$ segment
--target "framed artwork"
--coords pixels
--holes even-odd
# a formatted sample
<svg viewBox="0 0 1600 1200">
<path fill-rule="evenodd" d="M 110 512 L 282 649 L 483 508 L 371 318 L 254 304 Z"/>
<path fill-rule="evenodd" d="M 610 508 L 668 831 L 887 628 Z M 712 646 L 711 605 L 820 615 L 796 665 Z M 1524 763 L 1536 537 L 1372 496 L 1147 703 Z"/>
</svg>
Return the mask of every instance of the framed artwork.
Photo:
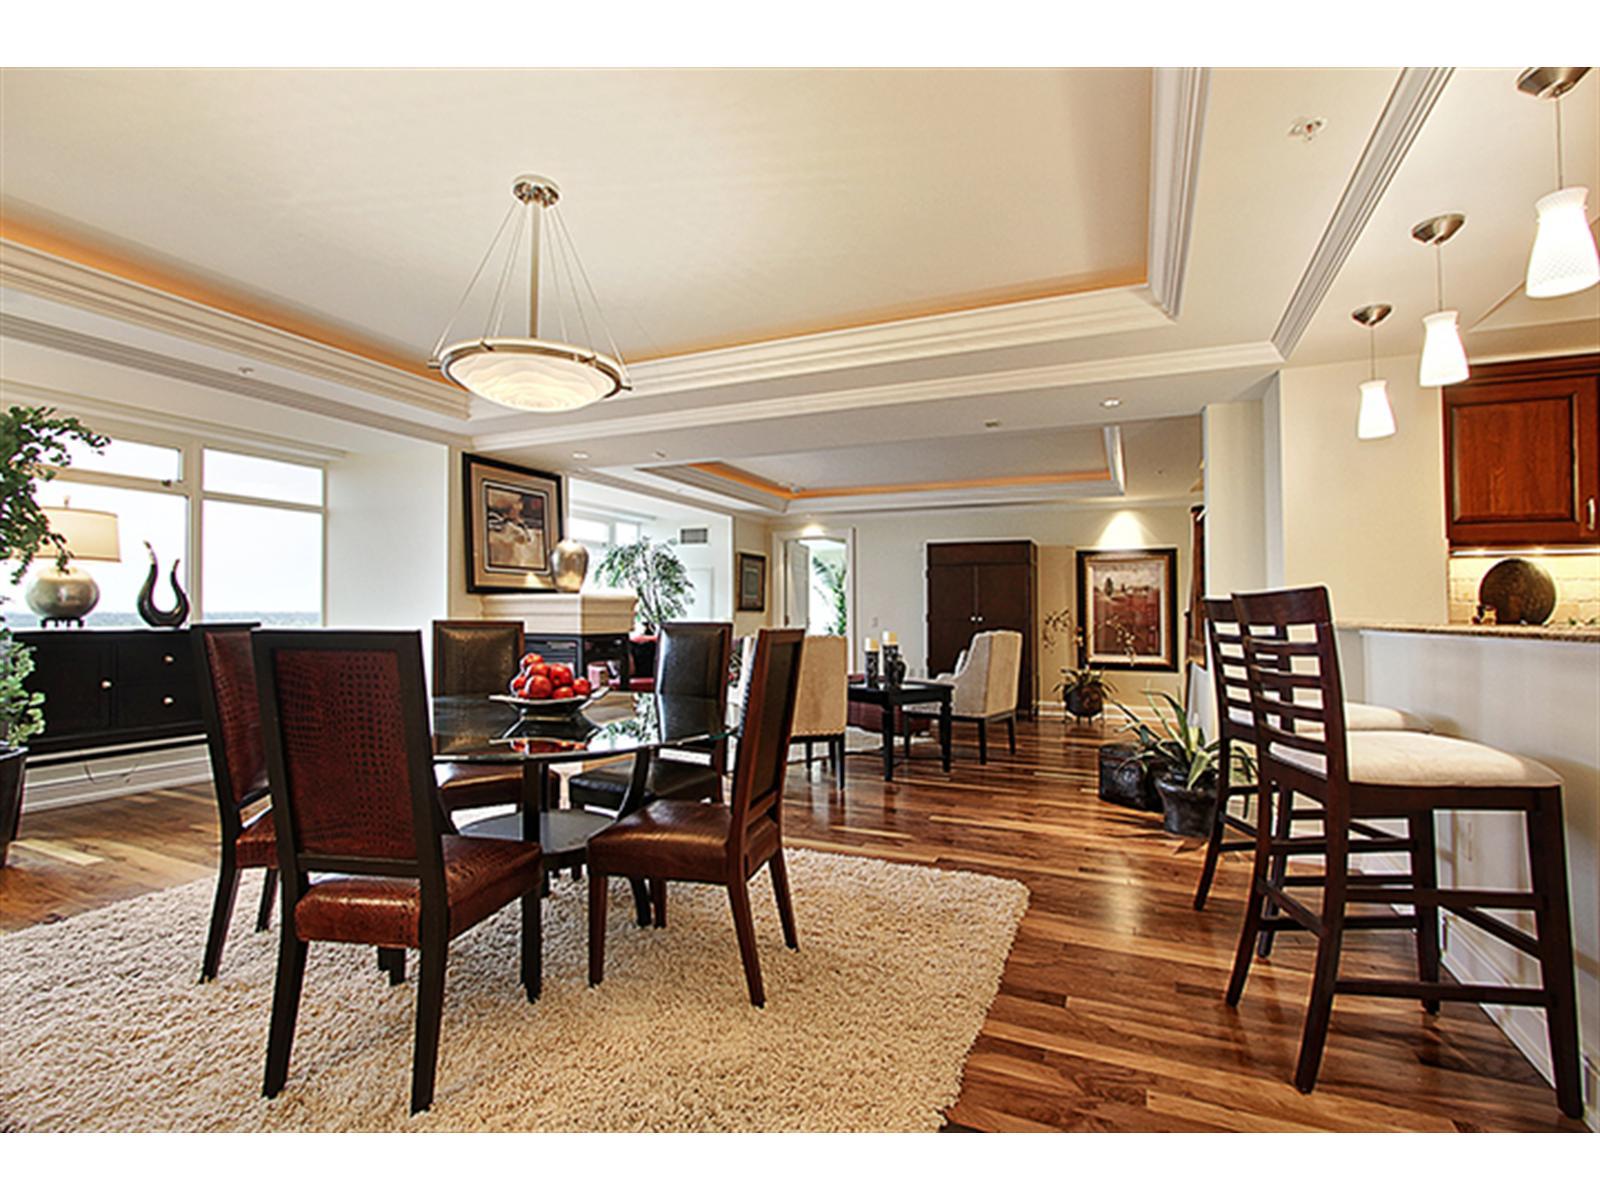
<svg viewBox="0 0 1600 1200">
<path fill-rule="evenodd" d="M 1177 551 L 1174 547 L 1119 551 L 1104 550 L 1080 551 L 1077 558 L 1077 596 L 1081 635 L 1080 664 L 1107 670 L 1177 670 Z"/>
<path fill-rule="evenodd" d="M 563 536 L 560 476 L 469 454 L 463 456 L 465 500 L 467 588 L 474 593 L 554 591 L 555 585 L 549 562 L 550 551 Z"/>
<path fill-rule="evenodd" d="M 766 610 L 767 556 L 743 552 L 737 552 L 737 612 L 757 612 Z"/>
</svg>

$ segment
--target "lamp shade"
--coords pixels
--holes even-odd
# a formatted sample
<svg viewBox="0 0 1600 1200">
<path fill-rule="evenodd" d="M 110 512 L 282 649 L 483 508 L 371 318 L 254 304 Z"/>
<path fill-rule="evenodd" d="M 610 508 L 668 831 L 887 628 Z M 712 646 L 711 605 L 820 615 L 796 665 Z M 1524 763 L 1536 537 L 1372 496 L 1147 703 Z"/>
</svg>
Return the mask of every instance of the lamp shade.
<svg viewBox="0 0 1600 1200">
<path fill-rule="evenodd" d="M 1460 382 L 1468 378 L 1469 369 L 1457 326 L 1457 310 L 1444 310 L 1424 316 L 1425 340 L 1420 361 L 1419 384 L 1424 387 L 1438 387 Z"/>
<path fill-rule="evenodd" d="M 621 366 L 608 357 L 557 342 L 518 338 L 502 338 L 457 344 L 446 349 L 441 356 L 441 371 L 450 379 L 478 397 L 509 407 L 531 411 L 551 412 L 575 409 L 616 394 L 622 387 Z"/>
<path fill-rule="evenodd" d="M 48 521 L 50 532 L 64 538 L 67 552 L 75 560 L 116 562 L 121 560 L 117 514 L 97 510 L 45 507 L 43 511 Z M 38 559 L 53 559 L 56 551 L 47 544 L 34 556 Z"/>
<path fill-rule="evenodd" d="M 1358 419 L 1358 439 L 1373 440 L 1391 436 L 1396 432 L 1396 423 L 1387 393 L 1386 380 L 1376 379 L 1362 383 L 1360 387 L 1361 397 Z"/>
<path fill-rule="evenodd" d="M 1549 298 L 1576 293 L 1600 282 L 1600 259 L 1586 213 L 1587 188 L 1569 187 L 1547 194 L 1536 203 L 1537 231 L 1527 270 L 1525 292 L 1531 298 Z"/>
</svg>

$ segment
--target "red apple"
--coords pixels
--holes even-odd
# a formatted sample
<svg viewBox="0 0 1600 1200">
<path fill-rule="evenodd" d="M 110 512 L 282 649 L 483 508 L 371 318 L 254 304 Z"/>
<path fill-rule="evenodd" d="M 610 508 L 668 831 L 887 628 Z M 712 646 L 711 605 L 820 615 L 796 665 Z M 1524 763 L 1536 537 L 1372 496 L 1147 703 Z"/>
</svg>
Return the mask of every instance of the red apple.
<svg viewBox="0 0 1600 1200">
<path fill-rule="evenodd" d="M 590 683 L 587 679 L 580 678 L 573 681 L 572 688 L 575 694 L 579 696 L 586 696 L 590 695 L 592 689 Z"/>
<path fill-rule="evenodd" d="M 528 699 L 541 700 L 552 698 L 553 686 L 548 677 L 536 675 L 528 681 L 526 695 Z"/>
<path fill-rule="evenodd" d="M 574 698 L 575 694 L 574 689 L 570 686 L 563 686 L 554 688 L 553 699 L 569 699 Z"/>
</svg>

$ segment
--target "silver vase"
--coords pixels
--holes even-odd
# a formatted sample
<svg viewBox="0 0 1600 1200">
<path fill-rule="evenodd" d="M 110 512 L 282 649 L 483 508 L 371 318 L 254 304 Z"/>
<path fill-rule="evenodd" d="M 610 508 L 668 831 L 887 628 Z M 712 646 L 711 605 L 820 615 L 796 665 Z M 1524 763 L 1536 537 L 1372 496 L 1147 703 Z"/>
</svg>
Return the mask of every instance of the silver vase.
<svg viewBox="0 0 1600 1200">
<path fill-rule="evenodd" d="M 563 539 L 551 550 L 550 565 L 556 589 L 564 593 L 575 593 L 580 591 L 587 574 L 589 556 L 585 545 L 570 539 Z"/>
<path fill-rule="evenodd" d="M 44 624 L 83 624 L 83 618 L 99 603 L 100 589 L 89 573 L 71 562 L 65 570 L 58 569 L 53 563 L 40 569 L 35 579 L 26 592 L 26 600 L 30 608 L 42 618 Z"/>
</svg>

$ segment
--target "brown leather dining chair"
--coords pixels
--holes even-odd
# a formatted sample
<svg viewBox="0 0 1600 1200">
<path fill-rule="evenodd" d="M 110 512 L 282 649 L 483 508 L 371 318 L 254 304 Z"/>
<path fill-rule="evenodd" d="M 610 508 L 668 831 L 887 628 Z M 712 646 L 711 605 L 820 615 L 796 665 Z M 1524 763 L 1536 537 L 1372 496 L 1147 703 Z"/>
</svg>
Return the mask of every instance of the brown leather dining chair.
<svg viewBox="0 0 1600 1200">
<path fill-rule="evenodd" d="M 411 1112 L 427 1109 L 432 1102 L 449 941 L 516 900 L 521 902 L 521 982 L 531 1003 L 541 986 L 541 850 L 537 843 L 452 835 L 437 797 L 420 639 L 416 633 L 323 631 L 265 631 L 252 636 L 284 900 L 264 1087 L 266 1097 L 278 1096 L 286 1082 L 309 941 L 367 944 L 402 954 L 407 948 L 420 951 Z"/>
<path fill-rule="evenodd" d="M 747 706 L 733 774 L 731 804 L 660 799 L 621 819 L 589 841 L 589 981 L 592 987 L 603 981 L 608 877 L 648 878 L 656 895 L 657 924 L 664 923 L 666 883 L 674 880 L 722 885 L 728 892 L 751 1004 L 761 1008 L 765 1000 L 748 891 L 748 880 L 764 865 L 769 867 L 786 946 L 798 949 L 782 843 L 782 799 L 800 669 L 803 630 L 766 630 L 758 634 Z"/>
<path fill-rule="evenodd" d="M 277 889 L 277 855 L 250 637 L 253 623 L 212 623 L 193 625 L 190 635 L 198 678 L 198 690 L 221 826 L 219 871 L 200 977 L 203 983 L 216 977 L 231 921 L 241 870 L 265 868 L 265 879 L 255 927 L 260 931 L 269 925 Z"/>
<path fill-rule="evenodd" d="M 524 651 L 524 626 L 516 621 L 457 620 L 433 622 L 432 696 L 469 695 L 480 697 L 506 692 L 512 678 L 517 674 Z M 483 764 L 448 763 L 435 766 L 441 804 L 449 811 L 519 803 L 522 774 L 519 767 Z"/>
<path fill-rule="evenodd" d="M 731 623 L 672 622 L 662 625 L 656 667 L 656 694 L 726 702 L 733 636 Z M 696 753 L 703 761 L 658 757 L 651 763 L 644 799 L 722 800 L 726 742 L 719 739 L 703 746 L 682 747 Z M 571 807 L 619 814 L 631 781 L 631 765 L 614 765 L 587 770 L 568 781 Z"/>
</svg>

